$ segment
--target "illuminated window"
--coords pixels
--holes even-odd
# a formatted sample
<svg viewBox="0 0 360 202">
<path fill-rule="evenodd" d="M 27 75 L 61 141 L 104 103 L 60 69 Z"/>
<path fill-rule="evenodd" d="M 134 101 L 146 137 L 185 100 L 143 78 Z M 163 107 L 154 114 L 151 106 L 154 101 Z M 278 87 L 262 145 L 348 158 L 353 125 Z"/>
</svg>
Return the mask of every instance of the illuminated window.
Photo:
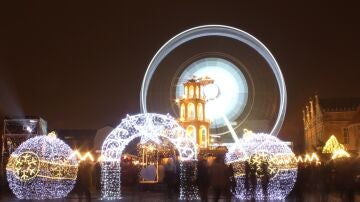
<svg viewBox="0 0 360 202">
<path fill-rule="evenodd" d="M 189 94 L 188 98 L 193 98 L 194 96 L 194 87 L 191 85 L 189 88 Z"/>
<path fill-rule="evenodd" d="M 187 116 L 188 120 L 194 120 L 195 118 L 195 107 L 193 103 L 189 103 L 187 107 Z"/>
<path fill-rule="evenodd" d="M 349 142 L 349 132 L 348 128 L 344 128 L 343 131 L 343 142 L 344 144 L 348 144 Z"/>
<path fill-rule="evenodd" d="M 184 97 L 187 98 L 188 98 L 188 88 L 189 87 L 185 86 L 184 93 Z"/>
<path fill-rule="evenodd" d="M 187 136 L 190 138 L 195 139 L 196 137 L 196 129 L 193 125 L 189 125 L 186 130 Z"/>
<path fill-rule="evenodd" d="M 183 120 L 185 119 L 185 105 L 183 102 L 181 105 L 181 111 L 180 109 L 181 113 L 180 111 L 181 115 L 180 113 L 180 119 Z"/>
<path fill-rule="evenodd" d="M 198 120 L 203 120 L 203 105 L 200 103 L 198 103 L 197 106 L 197 116 Z"/>
<path fill-rule="evenodd" d="M 197 100 L 198 98 L 199 100 L 199 94 L 200 94 L 199 90 L 199 86 L 196 86 L 196 90 L 195 91 Z"/>
<path fill-rule="evenodd" d="M 207 141 L 208 143 L 207 138 L 207 131 L 205 126 L 201 126 L 199 130 L 199 134 L 201 139 L 200 138 L 201 144 L 201 145 L 205 147 L 207 146 Z"/>
</svg>

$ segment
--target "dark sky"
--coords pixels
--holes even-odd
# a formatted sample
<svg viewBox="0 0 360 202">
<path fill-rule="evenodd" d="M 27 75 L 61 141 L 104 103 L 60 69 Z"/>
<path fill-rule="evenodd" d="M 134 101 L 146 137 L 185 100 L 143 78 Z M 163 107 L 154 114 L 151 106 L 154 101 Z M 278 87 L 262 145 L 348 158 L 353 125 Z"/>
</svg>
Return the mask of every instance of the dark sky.
<svg viewBox="0 0 360 202">
<path fill-rule="evenodd" d="M 206 24 L 222 24 L 237 27 L 254 35 L 266 45 L 277 59 L 283 72 L 288 92 L 288 109 L 284 126 L 280 136 L 284 139 L 299 142 L 302 134 L 301 110 L 308 98 L 316 92 L 322 97 L 360 97 L 360 50 L 360 20 L 359 7 L 354 3 L 338 1 L 321 3 L 293 1 L 260 1 L 251 5 L 246 1 L 236 1 L 132 1 L 128 4 L 124 1 L 64 2 L 59 0 L 57 5 L 52 1 L 17 1 L 7 5 L 3 3 L 0 8 L 0 116 L 21 114 L 42 116 L 48 121 L 50 128 L 95 129 L 109 124 L 116 125 L 127 113 L 131 114 L 139 112 L 139 92 L 142 79 L 147 66 L 155 52 L 172 36 L 191 27 Z"/>
</svg>

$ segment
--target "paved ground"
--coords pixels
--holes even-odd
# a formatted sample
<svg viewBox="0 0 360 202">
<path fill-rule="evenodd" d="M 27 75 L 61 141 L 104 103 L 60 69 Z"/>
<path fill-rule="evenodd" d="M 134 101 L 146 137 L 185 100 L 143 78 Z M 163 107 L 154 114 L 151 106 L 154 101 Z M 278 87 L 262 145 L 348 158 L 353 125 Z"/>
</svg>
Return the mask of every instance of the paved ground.
<svg viewBox="0 0 360 202">
<path fill-rule="evenodd" d="M 134 192 L 132 193 L 124 193 L 123 198 L 119 201 L 130 202 L 138 202 L 136 201 L 145 202 L 164 202 L 179 201 L 175 197 L 172 200 L 167 198 L 166 194 L 159 192 Z M 76 195 L 71 195 L 65 199 L 51 200 L 53 202 L 60 202 L 67 201 L 71 202 L 82 201 L 86 201 L 85 197 L 80 197 Z M 321 202 L 320 194 L 306 194 L 304 200 L 306 202 Z M 13 196 L 0 196 L 0 201 L 12 201 L 16 202 L 27 201 L 31 200 L 21 200 L 17 199 Z M 342 202 L 339 194 L 329 194 L 328 202 Z M 100 194 L 92 194 L 91 201 L 105 201 L 100 199 Z M 296 198 L 292 197 L 288 197 L 284 202 L 297 202 Z M 355 197 L 355 202 L 360 202 L 360 194 L 357 194 L 356 199 Z M 212 195 L 209 195 L 209 202 L 213 201 Z M 44 202 L 47 200 L 40 200 L 37 202 Z M 235 199 L 232 201 L 240 201 Z M 221 201 L 225 201 L 223 198 Z"/>
</svg>

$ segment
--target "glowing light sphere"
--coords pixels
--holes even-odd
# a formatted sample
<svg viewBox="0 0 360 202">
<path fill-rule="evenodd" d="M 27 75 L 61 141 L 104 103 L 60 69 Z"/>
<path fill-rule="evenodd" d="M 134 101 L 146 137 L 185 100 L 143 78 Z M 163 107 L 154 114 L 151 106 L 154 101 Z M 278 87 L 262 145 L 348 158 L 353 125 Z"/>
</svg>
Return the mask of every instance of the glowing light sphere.
<svg viewBox="0 0 360 202">
<path fill-rule="evenodd" d="M 188 66 L 180 76 L 177 84 L 176 97 L 180 97 L 184 94 L 182 84 L 187 80 L 193 76 L 200 78 L 207 76 L 214 80 L 214 84 L 205 86 L 204 93 L 208 100 L 206 104 L 206 109 L 207 117 L 212 121 L 211 128 L 218 128 L 226 125 L 222 115 L 224 115 L 231 121 L 236 121 L 243 111 L 247 102 L 248 96 L 248 86 L 244 75 L 234 64 L 227 60 L 221 58 L 211 57 L 212 58 L 207 57 L 196 61 Z"/>
<path fill-rule="evenodd" d="M 18 199 L 50 199 L 66 197 L 73 188 L 76 181 L 78 167 L 78 163 L 76 157 L 72 155 L 73 151 L 66 143 L 52 135 L 44 136 L 37 136 L 29 139 L 20 145 L 11 155 L 6 168 L 7 178 L 10 188 Z"/>
<path fill-rule="evenodd" d="M 262 172 L 260 171 L 262 163 L 266 162 L 268 165 L 268 170 L 270 178 L 268 186 L 268 195 L 267 199 L 272 200 L 282 200 L 290 193 L 296 181 L 297 173 L 297 164 L 295 156 L 289 147 L 283 142 L 276 137 L 268 134 L 259 133 L 261 134 L 254 134 L 246 136 L 237 144 L 235 144 L 229 147 L 229 151 L 226 158 L 227 163 L 233 165 L 237 184 L 235 191 L 236 198 L 243 200 L 250 199 L 251 192 L 256 192 L 256 200 L 264 200 L 265 196 L 264 197 L 261 182 Z M 250 187 L 247 191 L 245 185 L 246 178 L 245 165 L 246 160 L 252 167 L 253 165 L 256 169 L 257 183 L 256 187 Z"/>
</svg>

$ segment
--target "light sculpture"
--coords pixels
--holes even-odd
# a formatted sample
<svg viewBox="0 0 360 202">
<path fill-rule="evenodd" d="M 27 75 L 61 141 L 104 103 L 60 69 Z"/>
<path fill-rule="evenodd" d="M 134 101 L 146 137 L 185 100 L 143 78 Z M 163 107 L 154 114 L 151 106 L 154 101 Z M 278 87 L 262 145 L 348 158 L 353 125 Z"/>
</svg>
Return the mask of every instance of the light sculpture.
<svg viewBox="0 0 360 202">
<path fill-rule="evenodd" d="M 347 158 L 351 157 L 351 155 L 343 149 L 340 148 L 340 149 L 335 150 L 332 154 L 331 158 L 334 160 L 335 159 L 343 158 Z"/>
<path fill-rule="evenodd" d="M 299 163 L 311 163 L 315 162 L 317 164 L 321 164 L 321 162 L 318 156 L 314 151 L 313 154 L 312 152 L 310 156 L 310 154 L 305 154 L 304 158 L 301 156 L 296 157 L 296 162 Z"/>
<path fill-rule="evenodd" d="M 337 139 L 334 135 L 331 135 L 327 141 L 326 142 L 324 147 L 323 148 L 322 153 L 328 153 L 328 154 L 332 153 L 337 150 L 340 149 L 345 149 L 344 145 L 340 144 Z"/>
<path fill-rule="evenodd" d="M 29 139 L 20 145 L 11 155 L 6 168 L 7 178 L 10 188 L 18 199 L 50 199 L 66 197 L 73 188 L 76 181 L 78 166 L 77 158 L 71 155 L 73 152 L 69 146 L 61 140 L 56 137 L 52 132 L 48 135 L 37 136 Z"/>
<path fill-rule="evenodd" d="M 83 155 L 77 150 L 75 150 L 71 155 L 71 157 L 75 156 L 79 161 L 84 161 L 89 160 L 93 162 L 94 160 L 95 162 L 95 159 L 91 153 L 92 152 L 88 151 Z M 101 157 L 99 157 L 98 162 L 100 158 Z"/>
<path fill-rule="evenodd" d="M 297 164 L 295 156 L 289 147 L 283 142 L 276 137 L 271 135 L 261 133 L 257 134 L 248 135 L 242 139 L 240 139 L 238 144 L 233 144 L 229 149 L 229 151 L 226 157 L 226 162 L 233 165 L 235 178 L 236 180 L 237 186 L 234 193 L 237 199 L 246 200 L 250 197 L 249 192 L 253 192 L 256 193 L 256 200 L 262 200 L 266 197 L 263 194 L 261 184 L 261 171 L 260 173 L 261 163 L 266 162 L 268 165 L 270 180 L 268 186 L 268 194 L 267 199 L 272 200 L 281 200 L 285 198 L 292 189 L 295 183 L 297 175 Z M 248 162 L 256 168 L 257 182 L 256 190 L 246 190 L 245 185 L 246 176 L 245 169 L 245 162 Z"/>
<path fill-rule="evenodd" d="M 152 113 L 148 113 L 144 114 L 139 114 L 131 116 L 127 115 L 121 122 L 106 138 L 103 143 L 102 150 L 102 169 L 101 167 L 102 198 L 109 200 L 112 199 L 121 199 L 121 182 L 120 175 L 121 171 L 120 162 L 121 155 L 126 146 L 134 139 L 138 137 L 140 138 L 140 144 L 144 144 L 150 142 L 158 144 L 162 144 L 164 141 L 172 143 L 178 151 L 180 161 L 191 161 L 196 160 L 196 151 L 195 142 L 187 137 L 184 130 L 177 122 L 174 118 L 169 115 L 165 115 Z M 180 174 L 186 176 L 190 175 L 192 176 L 196 174 L 196 172 L 186 173 L 186 169 L 182 169 Z"/>
</svg>

